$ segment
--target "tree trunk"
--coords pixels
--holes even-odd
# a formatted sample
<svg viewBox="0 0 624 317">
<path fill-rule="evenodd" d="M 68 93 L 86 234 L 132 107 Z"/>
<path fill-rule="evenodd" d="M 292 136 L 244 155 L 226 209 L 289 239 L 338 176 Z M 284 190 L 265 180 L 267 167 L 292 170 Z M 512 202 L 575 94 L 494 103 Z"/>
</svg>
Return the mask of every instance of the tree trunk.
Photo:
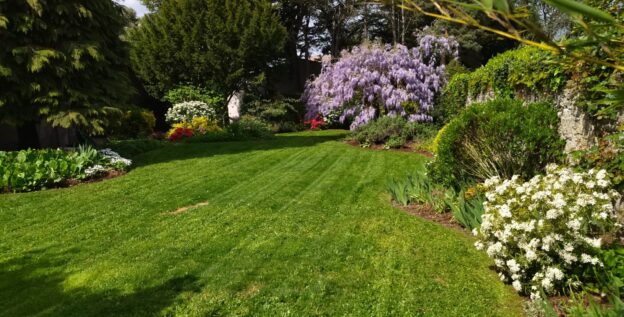
<svg viewBox="0 0 624 317">
<path fill-rule="evenodd" d="M 396 1 L 392 0 L 391 5 L 392 6 L 391 11 L 391 25 L 393 41 L 393 44 L 396 45 L 397 41 L 396 19 L 395 12 L 395 2 Z"/>
</svg>

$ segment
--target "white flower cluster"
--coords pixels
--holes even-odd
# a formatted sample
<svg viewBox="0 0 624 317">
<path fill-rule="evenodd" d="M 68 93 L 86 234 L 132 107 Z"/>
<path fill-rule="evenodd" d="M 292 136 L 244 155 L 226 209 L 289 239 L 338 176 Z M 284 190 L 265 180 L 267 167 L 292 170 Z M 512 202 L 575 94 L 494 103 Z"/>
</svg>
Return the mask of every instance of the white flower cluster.
<svg viewBox="0 0 624 317">
<path fill-rule="evenodd" d="M 101 165 L 97 164 L 97 165 L 92 166 L 85 169 L 85 175 L 89 177 L 102 173 L 107 171 L 109 170 L 105 167 Z"/>
<path fill-rule="evenodd" d="M 128 167 L 132 165 L 132 161 L 128 159 L 121 157 L 118 153 L 114 151 L 109 148 L 104 149 L 100 150 L 100 152 L 104 157 L 107 161 L 108 160 L 111 165 L 115 165 L 117 166 L 121 165 L 124 167 Z"/>
<path fill-rule="evenodd" d="M 574 285 L 574 277 L 569 274 L 573 268 L 585 265 L 603 265 L 594 255 L 602 242 L 601 237 L 621 226 L 613 203 L 621 197 L 618 193 L 610 189 L 611 183 L 605 170 L 591 170 L 585 173 L 576 173 L 572 169 L 550 165 L 545 176 L 537 176 L 527 182 L 523 182 L 516 176 L 509 180 L 502 180 L 496 177 L 487 180 L 484 185 L 487 200 L 484 204 L 485 211 L 480 229 L 473 232 L 480 239 L 474 244 L 478 249 L 485 250 L 489 256 L 493 258 L 503 281 L 510 282 L 517 291 L 530 294 L 533 299 L 539 298 L 540 290 L 550 294 L 564 285 Z"/>
<path fill-rule="evenodd" d="M 171 123 L 175 123 L 190 122 L 195 118 L 200 117 L 214 118 L 216 114 L 215 110 L 212 107 L 205 103 L 200 101 L 191 101 L 189 102 L 184 102 L 176 104 L 168 110 L 165 117 L 167 122 Z"/>
</svg>

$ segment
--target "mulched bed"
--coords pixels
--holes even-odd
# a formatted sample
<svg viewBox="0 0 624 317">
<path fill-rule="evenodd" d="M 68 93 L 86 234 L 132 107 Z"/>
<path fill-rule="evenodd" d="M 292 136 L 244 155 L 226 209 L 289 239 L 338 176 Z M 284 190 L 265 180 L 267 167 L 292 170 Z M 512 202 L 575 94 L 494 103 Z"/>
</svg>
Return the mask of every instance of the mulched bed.
<svg viewBox="0 0 624 317">
<path fill-rule="evenodd" d="M 62 188 L 73 187 L 81 184 L 94 183 L 119 177 L 124 175 L 128 172 L 123 171 L 113 170 L 111 171 L 107 171 L 107 173 L 98 175 L 98 176 L 89 179 L 83 180 L 70 179 L 62 182 L 54 188 Z"/>
<path fill-rule="evenodd" d="M 374 144 L 366 149 L 377 150 L 392 151 L 403 152 L 416 153 L 420 154 L 429 158 L 433 158 L 434 155 L 430 152 L 419 148 L 419 143 L 415 142 L 408 142 L 404 147 L 397 149 L 385 149 L 383 144 Z M 346 140 L 345 143 L 357 147 L 362 147 L 360 143 L 356 140 Z"/>
<path fill-rule="evenodd" d="M 453 218 L 452 213 L 448 212 L 444 213 L 439 213 L 434 210 L 432 206 L 428 205 L 411 205 L 405 206 L 394 203 L 393 202 L 393 206 L 406 212 L 410 214 L 418 217 L 424 219 L 441 224 L 445 226 L 462 232 L 466 234 L 471 234 L 468 230 L 462 226 Z"/>
</svg>

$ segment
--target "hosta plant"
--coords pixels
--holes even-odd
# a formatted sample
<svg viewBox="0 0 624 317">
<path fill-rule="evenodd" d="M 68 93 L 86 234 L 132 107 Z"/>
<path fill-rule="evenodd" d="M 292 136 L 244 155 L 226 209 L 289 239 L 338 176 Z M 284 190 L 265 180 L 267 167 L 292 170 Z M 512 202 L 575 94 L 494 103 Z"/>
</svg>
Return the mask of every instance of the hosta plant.
<svg viewBox="0 0 624 317">
<path fill-rule="evenodd" d="M 352 130 L 376 118 L 387 115 L 404 117 L 412 121 L 431 121 L 430 111 L 433 107 L 436 95 L 446 82 L 445 64 L 457 55 L 458 45 L 454 39 L 427 35 L 420 38 L 418 47 L 410 49 L 401 45 L 394 46 L 375 44 L 365 44 L 354 48 L 349 52 L 345 51 L 335 64 L 327 63 L 323 66 L 321 74 L 307 85 L 303 98 L 308 108 L 307 117 L 313 118 L 320 114 L 326 117 L 338 114 L 340 122 L 350 121 Z"/>
<path fill-rule="evenodd" d="M 605 236 L 612 234 L 622 225 L 614 206 L 620 195 L 611 188 L 612 184 L 605 170 L 590 170 L 586 172 L 575 172 L 569 168 L 549 165 L 545 176 L 538 175 L 525 183 L 516 176 L 504 181 L 497 177 L 490 178 L 483 184 L 487 201 L 483 203 L 485 211 L 480 228 L 474 231 L 478 238 L 475 246 L 479 249 L 485 250 L 490 257 L 494 259 L 502 280 L 510 282 L 518 292 L 530 294 L 533 299 L 538 299 L 542 291 L 549 295 L 578 285 L 579 273 L 588 267 L 604 265 L 598 257 Z"/>
<path fill-rule="evenodd" d="M 126 170 L 133 162 L 124 158 L 117 153 L 109 149 L 98 151 L 88 146 L 81 146 L 76 149 L 67 151 L 59 149 L 33 150 L 25 150 L 17 152 L 0 152 L 0 192 L 19 192 L 30 191 L 63 185 L 67 180 L 84 180 L 112 170 Z"/>
<path fill-rule="evenodd" d="M 204 117 L 214 119 L 216 114 L 215 109 L 211 106 L 203 102 L 199 101 L 191 101 L 187 102 L 183 102 L 176 104 L 168 110 L 165 116 L 167 122 L 172 123 L 191 122 L 195 118 Z"/>
</svg>

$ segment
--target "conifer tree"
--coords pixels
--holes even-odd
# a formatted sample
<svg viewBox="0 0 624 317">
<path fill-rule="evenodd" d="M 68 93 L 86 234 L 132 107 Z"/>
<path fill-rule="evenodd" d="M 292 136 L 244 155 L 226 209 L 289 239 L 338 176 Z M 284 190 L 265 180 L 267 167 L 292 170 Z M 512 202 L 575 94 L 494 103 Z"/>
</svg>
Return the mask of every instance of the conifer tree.
<svg viewBox="0 0 624 317">
<path fill-rule="evenodd" d="M 102 132 L 105 124 L 105 114 L 127 105 L 133 92 L 128 78 L 129 64 L 129 47 L 121 38 L 129 19 L 123 7 L 110 0 L 0 0 L 0 123 L 20 126 L 33 124 L 45 118 L 54 126 L 79 126 L 91 132 Z"/>
<path fill-rule="evenodd" d="M 144 82 L 147 91 L 156 98 L 162 98 L 166 92 L 182 84 L 209 88 L 227 96 L 237 89 L 248 80 L 262 73 L 274 62 L 283 48 L 286 32 L 268 0 L 166 0 L 161 3 L 157 12 L 148 15 L 128 34 L 132 44 L 131 58 L 135 71 Z"/>
</svg>

